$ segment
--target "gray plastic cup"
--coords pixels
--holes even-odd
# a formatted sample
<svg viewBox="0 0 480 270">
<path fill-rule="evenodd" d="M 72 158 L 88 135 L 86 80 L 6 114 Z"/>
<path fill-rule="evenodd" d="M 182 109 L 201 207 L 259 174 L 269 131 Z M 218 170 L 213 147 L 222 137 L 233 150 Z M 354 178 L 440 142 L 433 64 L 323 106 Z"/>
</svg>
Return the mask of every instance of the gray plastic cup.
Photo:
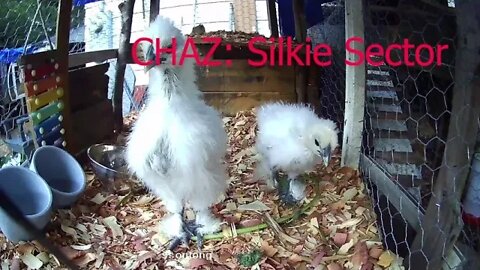
<svg viewBox="0 0 480 270">
<path fill-rule="evenodd" d="M 0 188 L 24 215 L 29 222 L 40 230 L 43 230 L 50 220 L 52 215 L 52 208 L 53 196 L 50 188 L 46 182 L 39 175 L 24 167 L 20 166 L 11 166 L 0 169 Z M 27 241 L 34 240 L 31 232 L 24 230 L 19 223 L 12 218 L 0 207 L 0 227 L 2 232 L 9 241 L 16 243 L 23 241 Z"/>
<path fill-rule="evenodd" d="M 34 153 L 30 165 L 30 169 L 40 175 L 51 188 L 53 196 L 53 203 L 52 207 L 55 209 L 63 208 L 67 208 L 77 201 L 86 188 L 86 176 L 81 166 L 74 157 L 64 150 L 56 146 L 46 145 L 38 148 Z"/>
</svg>

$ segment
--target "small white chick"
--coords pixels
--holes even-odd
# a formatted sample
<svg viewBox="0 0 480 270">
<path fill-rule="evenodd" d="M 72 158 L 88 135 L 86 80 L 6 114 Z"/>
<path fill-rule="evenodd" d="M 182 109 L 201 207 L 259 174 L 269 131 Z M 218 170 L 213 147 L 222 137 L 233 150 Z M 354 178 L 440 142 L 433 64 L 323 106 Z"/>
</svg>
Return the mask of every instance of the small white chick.
<svg viewBox="0 0 480 270">
<path fill-rule="evenodd" d="M 287 204 L 294 204 L 302 200 L 305 196 L 305 184 L 297 176 L 313 169 L 320 161 L 327 167 L 333 151 L 338 145 L 338 130 L 336 124 L 331 120 L 319 118 L 310 106 L 299 104 L 290 104 L 281 102 L 263 104 L 257 110 L 257 122 L 258 130 L 256 140 L 256 146 L 259 157 L 255 171 L 255 179 L 265 182 L 270 189 L 278 188 L 278 172 L 282 171 L 288 175 L 288 188 L 284 191 L 279 190 L 281 200 Z"/>
</svg>

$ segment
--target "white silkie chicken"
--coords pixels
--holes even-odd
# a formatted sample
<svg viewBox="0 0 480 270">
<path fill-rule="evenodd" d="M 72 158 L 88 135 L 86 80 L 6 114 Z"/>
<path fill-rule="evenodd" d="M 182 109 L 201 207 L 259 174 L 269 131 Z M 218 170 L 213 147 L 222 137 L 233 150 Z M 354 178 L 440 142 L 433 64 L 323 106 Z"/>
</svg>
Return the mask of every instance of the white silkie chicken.
<svg viewBox="0 0 480 270">
<path fill-rule="evenodd" d="M 204 102 L 202 93 L 196 85 L 195 61 L 187 57 L 182 65 L 178 64 L 186 39 L 179 29 L 175 27 L 171 20 L 158 16 L 148 29 L 148 36 L 154 40 L 159 37 L 161 48 L 172 48 L 172 39 L 176 38 L 176 65 L 172 61 L 172 54 L 163 53 L 157 57 L 161 58 L 161 64 L 146 67 L 150 77 L 146 106 L 133 127 L 127 143 L 126 158 L 129 169 L 157 196 L 162 200 L 170 215 L 164 218 L 161 224 L 161 228 L 171 240 L 169 249 L 174 250 L 181 242 L 188 244 L 191 236 L 196 236 L 198 247 L 201 248 L 203 235 L 219 231 L 222 222 L 211 214 L 210 207 L 220 199 L 227 187 L 227 173 L 224 159 L 227 149 L 227 137 L 220 114 Z M 194 222 L 187 222 L 183 216 L 184 210 L 188 203 L 195 212 L 196 217 Z M 155 49 L 148 42 L 146 59 L 155 59 Z"/>
<path fill-rule="evenodd" d="M 257 122 L 258 130 L 256 140 L 256 146 L 259 157 L 255 170 L 255 176 L 257 180 L 264 181 L 270 189 L 279 189 L 280 199 L 286 204 L 294 204 L 302 200 L 305 196 L 305 185 L 298 176 L 314 168 L 316 164 L 323 162 L 325 166 L 329 164 L 332 152 L 338 145 L 338 131 L 335 123 L 331 120 L 319 118 L 310 106 L 299 104 L 289 104 L 281 102 L 264 104 L 257 109 Z M 284 190 L 280 190 L 278 183 L 278 171 L 286 173 L 288 177 L 288 187 Z"/>
</svg>

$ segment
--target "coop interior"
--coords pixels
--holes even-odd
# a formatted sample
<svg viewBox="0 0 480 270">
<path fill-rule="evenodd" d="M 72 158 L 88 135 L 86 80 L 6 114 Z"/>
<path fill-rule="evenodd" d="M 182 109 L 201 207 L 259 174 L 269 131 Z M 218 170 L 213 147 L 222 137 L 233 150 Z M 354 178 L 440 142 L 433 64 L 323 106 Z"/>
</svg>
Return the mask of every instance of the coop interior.
<svg viewBox="0 0 480 270">
<path fill-rule="evenodd" d="M 324 269 L 328 270 L 477 269 L 480 262 L 480 124 L 480 18 L 476 15 L 480 2 L 473 0 L 309 0 L 148 0 L 22 0 L 0 2 L 0 69 L 0 269 Z M 149 57 L 144 48 L 135 44 L 158 16 L 168 17 L 206 61 L 219 61 L 219 65 L 194 65 L 195 78 L 177 77 L 202 91 L 200 99 L 221 115 L 221 123 L 227 135 L 226 168 L 226 192 L 207 210 L 222 223 L 218 230 L 200 235 L 192 232 L 190 241 L 169 249 L 174 239 L 167 236 L 160 225 L 172 212 L 168 201 L 163 200 L 129 169 L 125 155 L 132 131 L 146 110 L 165 105 L 149 101 L 161 90 L 175 96 L 175 84 L 159 84 L 155 73 L 137 61 Z M 338 129 L 338 144 L 327 163 L 318 162 L 313 169 L 304 171 L 298 177 L 306 184 L 305 197 L 293 205 L 283 203 L 278 186 L 272 190 L 256 178 L 255 169 L 261 159 L 258 136 L 258 109 L 272 102 L 308 105 L 318 117 L 333 121 Z M 330 48 L 329 64 L 283 64 L 295 49 L 301 63 L 323 44 Z M 177 124 L 165 114 L 150 120 L 143 136 L 150 139 L 164 122 Z M 160 143 L 151 150 L 157 154 L 182 148 L 174 144 L 170 150 Z M 251 64 L 263 60 L 259 52 L 275 60 L 257 67 Z M 198 213 L 187 207 L 183 217 L 193 221 Z M 355 50 L 364 54 L 359 65 L 348 65 L 347 61 L 359 60 Z M 266 39 L 252 50 L 251 41 L 259 36 Z M 179 114 L 192 108 L 177 104 L 173 111 Z M 203 141 L 213 139 L 191 136 L 201 149 Z M 365 42 L 347 43 L 353 37 L 360 37 Z M 183 119 L 193 125 L 198 117 Z M 198 148 L 181 154 L 193 156 Z M 308 120 L 300 117 L 295 122 L 300 125 Z M 279 186 L 289 178 L 281 174 Z M 401 47 L 407 41 L 412 46 L 410 50 Z M 193 170 L 197 164 L 187 164 L 187 170 Z M 284 159 L 292 158 L 286 150 Z"/>
</svg>

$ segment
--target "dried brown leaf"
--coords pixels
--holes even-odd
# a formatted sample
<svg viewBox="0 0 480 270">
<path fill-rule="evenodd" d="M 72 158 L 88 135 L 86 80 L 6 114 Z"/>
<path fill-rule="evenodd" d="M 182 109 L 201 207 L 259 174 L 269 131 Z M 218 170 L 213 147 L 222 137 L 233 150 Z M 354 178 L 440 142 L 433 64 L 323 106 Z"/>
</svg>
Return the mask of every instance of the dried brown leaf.
<svg viewBox="0 0 480 270">
<path fill-rule="evenodd" d="M 320 251 L 320 252 L 316 254 L 312 262 L 312 266 L 317 267 L 315 266 L 321 265 L 319 264 L 323 261 L 322 260 L 326 253 L 324 251 Z"/>
<path fill-rule="evenodd" d="M 262 220 L 257 218 L 251 218 L 253 219 L 249 219 L 243 220 L 239 222 L 242 227 L 250 227 L 258 225 L 262 223 Z"/>
<path fill-rule="evenodd" d="M 87 253 L 73 260 L 73 262 L 77 265 L 81 267 L 85 267 L 86 266 L 91 262 L 95 261 L 96 259 L 96 255 L 92 253 Z"/>
<path fill-rule="evenodd" d="M 352 263 L 355 268 L 361 267 L 367 263 L 369 259 L 369 252 L 366 243 L 362 241 L 356 244 L 354 248 L 354 253 L 352 257 Z"/>
<path fill-rule="evenodd" d="M 390 251 L 384 251 L 379 258 L 377 264 L 385 268 L 389 267 L 395 260 L 396 256 Z"/>
<path fill-rule="evenodd" d="M 374 246 L 370 249 L 369 254 L 369 256 L 373 258 L 378 259 L 381 255 L 383 252 L 383 248 L 379 246 Z"/>
<path fill-rule="evenodd" d="M 211 264 L 210 262 L 205 259 L 201 258 L 191 258 L 189 261 L 189 269 L 195 269 L 199 268 L 203 266 L 210 266 Z"/>
<path fill-rule="evenodd" d="M 329 264 L 328 263 L 327 268 L 329 270 L 343 270 L 344 268 L 339 264 L 335 262 L 333 262 Z"/>
<path fill-rule="evenodd" d="M 267 257 L 273 257 L 276 253 L 277 255 L 278 250 L 272 246 L 266 241 L 262 241 L 261 245 L 261 249 L 263 252 Z"/>
<path fill-rule="evenodd" d="M 334 243 L 338 246 L 341 246 L 345 244 L 347 240 L 348 234 L 346 233 L 336 233 L 333 239 Z"/>
</svg>

